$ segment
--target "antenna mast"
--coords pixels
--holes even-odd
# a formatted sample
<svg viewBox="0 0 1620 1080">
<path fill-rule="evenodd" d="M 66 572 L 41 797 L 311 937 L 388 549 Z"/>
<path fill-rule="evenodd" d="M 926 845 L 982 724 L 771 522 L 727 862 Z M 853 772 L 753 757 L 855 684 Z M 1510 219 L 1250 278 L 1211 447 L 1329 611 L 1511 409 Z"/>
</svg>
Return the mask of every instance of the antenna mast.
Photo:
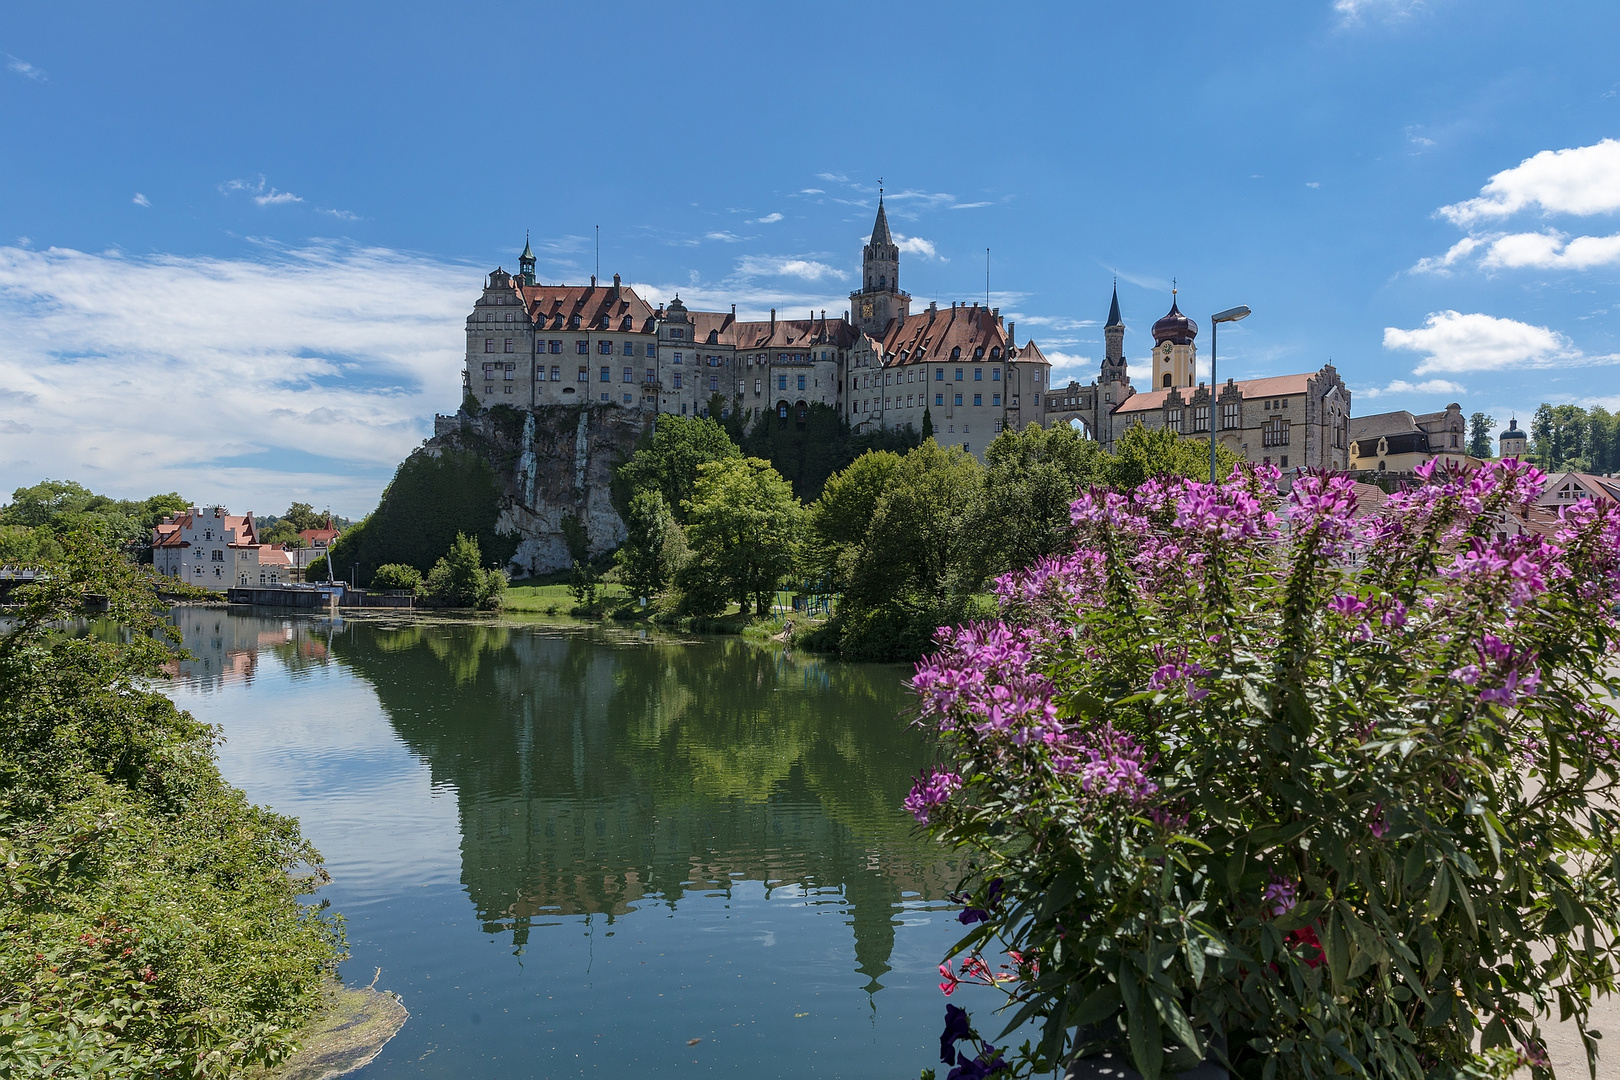
<svg viewBox="0 0 1620 1080">
<path fill-rule="evenodd" d="M 600 279 L 600 225 L 595 225 L 595 278 Z"/>
</svg>

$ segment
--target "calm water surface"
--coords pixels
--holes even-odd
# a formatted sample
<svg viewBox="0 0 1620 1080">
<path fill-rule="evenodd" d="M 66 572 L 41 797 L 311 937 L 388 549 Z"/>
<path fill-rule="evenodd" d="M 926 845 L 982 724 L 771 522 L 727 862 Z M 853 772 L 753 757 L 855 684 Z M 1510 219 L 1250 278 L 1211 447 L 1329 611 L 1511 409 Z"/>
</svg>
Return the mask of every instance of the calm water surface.
<svg viewBox="0 0 1620 1080">
<path fill-rule="evenodd" d="M 195 656 L 169 688 L 182 707 L 223 728 L 222 771 L 254 799 L 299 817 L 336 880 L 319 894 L 345 915 L 352 954 L 342 976 L 400 992 L 413 1017 L 362 1077 L 540 1077 L 563 1076 L 913 1077 L 935 1058 L 943 1008 L 935 965 L 962 930 L 946 900 L 957 868 L 917 835 L 899 803 L 932 750 L 904 717 L 903 668 L 842 664 L 755 647 L 735 639 L 693 639 L 551 624 L 323 620 L 182 608 L 175 616 Z"/>
</svg>

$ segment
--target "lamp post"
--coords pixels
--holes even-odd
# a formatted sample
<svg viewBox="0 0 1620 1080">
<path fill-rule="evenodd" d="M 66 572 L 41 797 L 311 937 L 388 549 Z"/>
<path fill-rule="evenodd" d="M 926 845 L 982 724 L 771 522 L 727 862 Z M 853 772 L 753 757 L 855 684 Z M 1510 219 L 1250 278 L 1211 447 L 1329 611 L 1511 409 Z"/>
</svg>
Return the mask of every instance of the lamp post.
<svg viewBox="0 0 1620 1080">
<path fill-rule="evenodd" d="M 1251 309 L 1245 305 L 1239 305 L 1213 315 L 1211 321 L 1211 385 L 1209 427 L 1210 455 L 1210 482 L 1213 486 L 1217 481 L 1216 436 L 1218 419 L 1217 343 L 1218 339 L 1218 327 L 1220 323 L 1240 321 L 1251 314 Z"/>
</svg>

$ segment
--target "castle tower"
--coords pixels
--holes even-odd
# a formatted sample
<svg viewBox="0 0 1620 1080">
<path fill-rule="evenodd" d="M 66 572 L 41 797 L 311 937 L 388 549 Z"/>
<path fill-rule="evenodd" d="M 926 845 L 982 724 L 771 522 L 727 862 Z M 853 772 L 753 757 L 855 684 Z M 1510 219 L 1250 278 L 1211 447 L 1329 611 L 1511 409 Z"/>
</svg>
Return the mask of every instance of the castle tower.
<svg viewBox="0 0 1620 1080">
<path fill-rule="evenodd" d="M 898 283 L 898 246 L 894 243 L 887 220 L 881 190 L 880 202 L 871 236 L 863 250 L 862 289 L 850 295 L 854 322 L 862 331 L 879 337 L 894 318 L 903 318 L 909 315 L 910 296 L 900 290 Z"/>
<path fill-rule="evenodd" d="M 1168 313 L 1153 325 L 1152 334 L 1154 340 L 1152 389 L 1163 389 L 1171 387 L 1193 387 L 1196 381 L 1196 348 L 1197 324 L 1179 311 L 1174 288 L 1172 306 Z"/>
<path fill-rule="evenodd" d="M 1516 417 L 1512 417 L 1509 428 L 1502 431 L 1499 436 L 1499 457 L 1504 458 L 1524 458 L 1527 453 L 1527 433 L 1522 429 L 1518 429 Z"/>
<path fill-rule="evenodd" d="M 527 286 L 532 286 L 536 285 L 535 274 L 536 261 L 531 249 L 527 232 L 525 246 L 519 260 L 522 283 Z"/>
<path fill-rule="evenodd" d="M 1114 288 L 1108 320 L 1104 328 L 1105 344 L 1105 354 L 1101 367 L 1101 381 L 1106 383 L 1110 382 L 1123 383 L 1128 381 L 1127 366 L 1123 346 L 1125 328 L 1121 316 L 1118 301 L 1116 284 Z"/>
</svg>

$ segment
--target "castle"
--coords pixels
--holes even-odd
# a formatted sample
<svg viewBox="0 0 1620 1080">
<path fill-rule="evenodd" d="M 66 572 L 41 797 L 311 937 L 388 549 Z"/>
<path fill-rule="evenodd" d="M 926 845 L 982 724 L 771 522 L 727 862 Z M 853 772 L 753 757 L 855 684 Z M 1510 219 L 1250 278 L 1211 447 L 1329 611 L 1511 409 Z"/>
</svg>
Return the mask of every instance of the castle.
<svg viewBox="0 0 1620 1080">
<path fill-rule="evenodd" d="M 831 408 L 855 430 L 930 426 L 938 442 L 959 445 L 979 458 L 1000 431 L 1036 423 L 1071 423 L 1110 450 L 1131 424 L 1170 428 L 1185 436 L 1208 439 L 1213 408 L 1218 440 L 1244 459 L 1295 471 L 1301 468 L 1344 469 L 1349 465 L 1350 392 L 1330 363 L 1314 373 L 1225 382 L 1216 392 L 1197 380 L 1197 324 L 1179 311 L 1179 300 L 1152 326 L 1151 388 L 1139 393 L 1130 381 L 1116 288 L 1104 332 L 1105 352 L 1097 381 L 1050 387 L 1050 365 L 1033 340 L 1020 345 L 998 308 L 962 303 L 911 311 L 912 297 L 900 288 L 900 256 L 881 195 L 874 226 L 863 250 L 861 284 L 841 318 L 811 311 L 804 319 L 739 320 L 735 312 L 692 311 L 678 298 L 655 308 L 614 275 L 612 284 L 544 285 L 535 280 L 535 257 L 526 242 L 516 274 L 492 271 L 466 325 L 465 396 L 480 409 L 503 404 L 523 409 L 586 404 L 655 414 L 698 415 L 739 410 L 746 422 L 803 423 L 812 404 Z"/>
<path fill-rule="evenodd" d="M 1044 420 L 1051 367 L 1033 341 L 1019 346 L 997 308 L 955 303 L 911 312 L 911 297 L 899 288 L 900 256 L 881 197 L 872 233 L 863 250 L 861 288 L 850 294 L 850 309 L 839 318 L 812 311 L 804 319 L 739 320 L 735 312 L 692 311 L 677 297 L 656 309 L 615 275 L 612 284 L 550 285 L 535 281 L 535 257 L 526 243 L 516 276 L 498 268 L 490 274 L 468 320 L 464 394 L 481 409 L 504 404 L 523 409 L 584 404 L 653 413 L 706 416 L 717 405 L 725 414 L 738 409 L 751 424 L 768 415 L 779 423 L 803 423 L 812 404 L 835 410 L 853 429 L 923 427 L 925 414 L 939 442 L 959 445 L 979 457 L 999 431 Z"/>
</svg>

